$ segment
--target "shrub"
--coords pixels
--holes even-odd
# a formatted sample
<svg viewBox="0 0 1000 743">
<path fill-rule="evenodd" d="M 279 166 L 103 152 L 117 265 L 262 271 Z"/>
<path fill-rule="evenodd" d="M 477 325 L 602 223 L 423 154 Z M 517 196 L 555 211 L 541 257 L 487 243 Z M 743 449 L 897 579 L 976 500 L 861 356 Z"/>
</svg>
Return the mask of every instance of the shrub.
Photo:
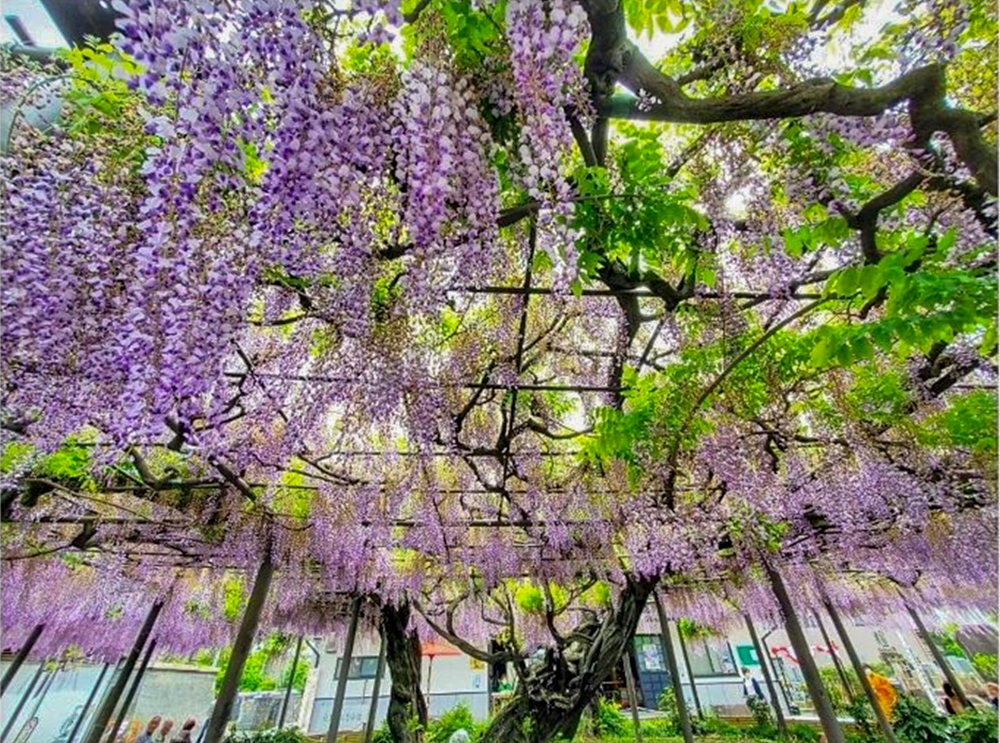
<svg viewBox="0 0 1000 743">
<path fill-rule="evenodd" d="M 665 713 L 671 731 L 673 735 L 679 735 L 681 732 L 678 707 L 672 686 L 668 685 L 662 691 L 657 700 L 657 708 Z M 689 718 L 693 716 L 688 708 Z"/>
<path fill-rule="evenodd" d="M 388 726 L 388 723 L 385 719 L 382 724 L 374 733 L 372 739 L 372 743 L 395 743 L 395 740 Z"/>
<path fill-rule="evenodd" d="M 940 715 L 926 702 L 910 697 L 903 697 L 897 704 L 894 711 L 893 722 L 897 735 L 903 743 L 949 743 L 953 740 L 951 727 L 947 719 Z"/>
<path fill-rule="evenodd" d="M 746 701 L 748 707 L 753 715 L 754 723 L 753 729 L 756 734 L 764 736 L 773 736 L 774 732 L 774 727 L 771 706 L 764 700 L 755 696 L 749 696 Z"/>
<path fill-rule="evenodd" d="M 856 737 L 860 743 L 881 743 L 881 736 L 874 723 L 874 713 L 867 699 L 861 696 L 856 696 L 853 701 L 848 703 L 845 707 L 845 711 L 854 719 L 858 733 Z"/>
<path fill-rule="evenodd" d="M 704 718 L 693 717 L 692 722 L 693 732 L 698 735 L 710 735 L 727 738 L 744 738 L 744 731 L 740 727 L 717 716 L 713 710 L 705 710 L 705 714 Z"/>
<path fill-rule="evenodd" d="M 233 731 L 224 739 L 224 743 L 310 743 L 310 739 L 302 732 L 296 728 L 291 727 L 280 729 L 276 728 L 254 731 Z"/>
<path fill-rule="evenodd" d="M 850 698 L 845 692 L 844 687 L 837 669 L 832 666 L 826 666 L 819 669 L 823 682 L 835 711 L 839 713 L 847 713 Z M 845 670 L 852 695 L 856 698 L 863 694 L 857 675 L 850 668 Z"/>
<path fill-rule="evenodd" d="M 793 723 L 788 726 L 789 735 L 792 739 L 806 743 L 818 743 L 821 735 L 820 731 L 809 725 L 802 723 Z"/>
<path fill-rule="evenodd" d="M 461 703 L 445 713 L 439 718 L 430 722 L 424 740 L 428 743 L 447 743 L 452 734 L 459 729 L 465 729 L 473 740 L 481 733 L 480 726 L 474 719 L 468 705 Z"/>
<path fill-rule="evenodd" d="M 625 718 L 621 713 L 619 705 L 608 699 L 598 698 L 592 720 L 592 731 L 595 736 L 602 737 L 623 737 L 629 734 L 629 726 Z"/>
<path fill-rule="evenodd" d="M 677 734 L 670 720 L 660 718 L 643 721 L 640 726 L 643 739 L 654 739 L 659 738 L 672 737 Z"/>
<path fill-rule="evenodd" d="M 975 709 L 966 711 L 952 719 L 953 725 L 958 739 L 964 743 L 998 743 L 998 715 L 993 709 Z"/>
</svg>

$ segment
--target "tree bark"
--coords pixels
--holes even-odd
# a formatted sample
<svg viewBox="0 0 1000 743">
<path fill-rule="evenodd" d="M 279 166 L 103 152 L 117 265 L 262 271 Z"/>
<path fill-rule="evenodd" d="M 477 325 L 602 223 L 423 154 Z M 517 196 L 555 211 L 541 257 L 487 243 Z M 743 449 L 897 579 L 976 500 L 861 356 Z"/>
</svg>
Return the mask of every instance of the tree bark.
<svg viewBox="0 0 1000 743">
<path fill-rule="evenodd" d="M 33 629 L 29 636 L 21 647 L 0 681 L 0 696 L 4 693 L 32 649 L 36 643 L 44 628 L 45 624 L 38 624 Z"/>
<path fill-rule="evenodd" d="M 817 668 L 804 632 L 782 578 L 776 569 L 764 558 L 763 565 L 786 622 L 786 629 L 791 643 L 798 658 L 800 669 L 815 707 L 828 743 L 847 743 Z"/>
<path fill-rule="evenodd" d="M 987 141 L 980 130 L 981 115 L 948 104 L 944 65 L 933 64 L 913 69 L 884 85 L 870 88 L 844 86 L 829 78 L 813 78 L 780 89 L 709 98 L 694 98 L 687 95 L 678 80 L 666 75 L 654 66 L 628 37 L 625 22 L 624 4 L 619 0 L 582 0 L 592 29 L 585 70 L 599 115 L 604 117 L 639 119 L 681 123 L 706 124 L 731 121 L 793 118 L 822 112 L 842 116 L 878 116 L 899 103 L 907 102 L 914 140 L 919 143 L 926 143 L 934 132 L 941 131 L 948 135 L 959 157 L 974 175 L 980 186 L 996 197 L 998 190 L 998 160 L 996 148 Z M 652 105 L 640 104 L 638 97 L 612 96 L 616 81 L 638 96 L 640 92 L 653 100 Z"/>
<path fill-rule="evenodd" d="M 299 661 L 304 636 L 300 634 L 297 640 L 293 661 L 291 668 L 290 675 L 285 691 L 281 708 L 277 727 L 280 729 L 284 727 L 289 703 Z"/>
<path fill-rule="evenodd" d="M 658 595 L 654 593 L 653 597 L 661 626 L 662 642 L 667 663 L 673 691 L 677 706 L 679 721 L 681 725 L 683 737 L 686 743 L 693 743 L 693 733 L 680 679 L 678 666 L 670 634 L 669 622 Z"/>
<path fill-rule="evenodd" d="M 760 661 L 762 671 L 775 715 L 776 722 L 779 733 L 783 738 L 788 736 L 787 725 L 769 666 L 766 652 L 758 636 L 749 614 L 744 614 L 745 621 L 752 643 Z"/>
<path fill-rule="evenodd" d="M 838 654 L 834 648 L 829 636 L 818 612 L 814 610 L 813 615 L 816 620 L 818 627 L 831 655 L 837 673 L 848 700 L 853 702 L 854 696 L 849 681 L 848 677 Z M 845 636 L 837 630 L 846 648 L 846 643 Z M 834 620 L 836 626 L 837 620 Z M 855 667 L 855 671 L 859 670 Z"/>
<path fill-rule="evenodd" d="M 835 630 L 840 637 L 853 668 L 859 679 L 862 688 L 874 712 L 880 729 L 887 743 L 899 743 L 893 729 L 879 703 L 878 698 L 844 625 L 841 620 L 839 614 L 828 599 L 824 601 L 824 605 L 832 620 Z"/>
<path fill-rule="evenodd" d="M 140 654 L 163 606 L 163 602 L 155 602 L 151 608 L 138 634 L 134 644 L 129 654 L 103 699 L 95 714 L 83 743 L 98 743 L 102 737 L 128 681 L 130 675 L 139 659 Z"/>
<path fill-rule="evenodd" d="M 682 652 L 682 656 L 688 676 L 696 711 L 699 718 L 704 718 L 704 716 L 697 689 L 697 685 L 690 662 L 687 646 L 682 633 L 680 624 L 678 622 L 677 629 L 679 644 Z"/>
<path fill-rule="evenodd" d="M 339 663 L 339 670 L 333 705 L 328 730 L 325 739 L 327 743 L 337 743 L 347 684 L 349 678 L 361 608 L 361 596 L 356 596 L 351 603 L 351 615 Z"/>
<path fill-rule="evenodd" d="M 110 663 L 105 663 L 81 710 L 65 743 L 74 743 L 77 735 L 85 720 L 91 706 L 99 691 L 105 676 L 110 666 Z"/>
<path fill-rule="evenodd" d="M 420 643 L 415 630 L 409 627 L 411 608 L 406 601 L 397 606 L 390 603 L 383 604 L 381 609 L 380 628 L 385 649 L 385 657 L 391 678 L 390 697 L 387 715 L 387 722 L 395 743 L 419 743 L 428 721 L 428 710 L 421 686 L 421 660 Z"/>
<path fill-rule="evenodd" d="M 565 652 L 548 652 L 544 658 L 528 665 L 520 677 L 516 694 L 499 712 L 488 725 L 479 743 L 548 743 L 558 736 L 573 739 L 584 711 L 597 695 L 603 682 L 609 677 L 631 641 L 643 610 L 655 585 L 654 581 L 629 579 L 616 608 L 608 612 L 601 624 L 584 622 L 568 635 L 578 644 L 579 657 L 568 648 Z"/>
<path fill-rule="evenodd" d="M 384 675 L 386 664 L 386 644 L 383 638 L 380 642 L 380 648 L 375 676 L 372 689 L 372 698 L 369 707 L 369 712 L 366 724 L 364 736 L 364 743 L 370 743 L 373 737 L 381 687 L 381 683 Z"/>
<path fill-rule="evenodd" d="M 258 569 L 244 614 L 234 642 L 220 691 L 205 730 L 205 743 L 219 743 L 224 736 L 232 711 L 234 701 L 240 685 L 245 664 L 252 647 L 261 615 L 269 589 L 274 570 L 270 555 L 266 555 Z"/>
<path fill-rule="evenodd" d="M 130 686 L 120 707 L 118 716 L 115 721 L 113 726 L 107 736 L 106 743 L 114 743 L 125 718 L 138 690 L 145 673 L 148 667 L 149 662 L 157 644 L 157 639 L 153 638 L 149 643 Z"/>
<path fill-rule="evenodd" d="M 904 604 L 914 623 L 921 638 L 928 646 L 935 660 L 963 705 L 968 709 L 972 709 L 973 707 L 942 652 L 937 646 L 918 614 L 904 597 Z"/>
<path fill-rule="evenodd" d="M 627 649 L 622 658 L 624 674 L 625 677 L 635 740 L 639 743 L 642 741 L 641 730 L 641 725 L 638 713 L 638 701 L 635 683 L 631 668 L 631 654 Z"/>
</svg>

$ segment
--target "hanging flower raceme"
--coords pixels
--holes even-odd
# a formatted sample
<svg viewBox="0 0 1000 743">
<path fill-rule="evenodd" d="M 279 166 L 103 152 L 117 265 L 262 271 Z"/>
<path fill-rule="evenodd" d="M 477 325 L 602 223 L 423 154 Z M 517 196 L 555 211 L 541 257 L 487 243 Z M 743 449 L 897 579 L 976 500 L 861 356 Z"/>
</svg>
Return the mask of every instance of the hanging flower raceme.
<svg viewBox="0 0 1000 743">
<path fill-rule="evenodd" d="M 566 288 L 577 274 L 575 242 L 580 236 L 569 224 L 573 214 L 572 187 L 560 165 L 574 146 L 568 116 L 586 119 L 589 114 L 586 84 L 573 57 L 587 31 L 585 14 L 580 5 L 561 0 L 548 4 L 522 0 L 515 0 L 507 5 L 508 36 L 511 40 L 511 61 L 518 115 L 522 128 L 521 143 L 518 150 L 522 184 L 530 196 L 540 203 L 538 215 L 538 247 L 547 253 L 555 266 L 557 284 Z"/>
<path fill-rule="evenodd" d="M 404 196 L 403 220 L 415 260 L 409 267 L 407 283 L 417 294 L 417 301 L 440 303 L 440 287 L 456 283 L 468 283 L 491 264 L 490 254 L 497 236 L 498 183 L 491 164 L 492 144 L 488 128 L 479 113 L 476 93 L 465 78 L 455 76 L 446 67 L 420 60 L 404 74 L 402 88 L 394 104 L 395 179 Z M 433 259 L 440 261 L 439 276 L 432 275 Z"/>
</svg>

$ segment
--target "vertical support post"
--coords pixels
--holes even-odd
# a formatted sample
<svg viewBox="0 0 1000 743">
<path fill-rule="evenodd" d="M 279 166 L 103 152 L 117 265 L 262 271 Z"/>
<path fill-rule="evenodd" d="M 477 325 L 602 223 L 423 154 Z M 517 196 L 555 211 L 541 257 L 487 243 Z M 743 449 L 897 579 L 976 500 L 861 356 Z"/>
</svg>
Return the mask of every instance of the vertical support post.
<svg viewBox="0 0 1000 743">
<path fill-rule="evenodd" d="M 357 597 L 352 601 L 351 616 L 345 639 L 345 643 L 342 655 L 338 679 L 330 722 L 325 741 L 329 743 L 336 743 L 339 732 L 339 727 L 343 706 L 350 666 L 352 659 L 360 612 L 361 598 Z"/>
<path fill-rule="evenodd" d="M 764 652 L 764 657 L 767 661 L 767 665 L 775 681 L 776 687 L 781 691 L 781 695 L 785 702 L 786 707 L 791 713 L 792 703 L 785 686 L 780 677 L 771 652 L 767 642 L 767 637 L 774 632 L 773 628 L 760 637 L 760 644 L 761 648 Z"/>
<path fill-rule="evenodd" d="M 934 641 L 920 617 L 907 600 L 903 597 L 904 604 L 916 627 L 917 631 L 921 638 L 928 646 L 935 660 L 939 666 L 961 702 L 965 707 L 971 709 L 973 706 L 962 688 L 943 654 Z"/>
<path fill-rule="evenodd" d="M 677 627 L 678 638 L 682 653 L 682 655 L 689 681 L 697 714 L 703 720 L 704 716 L 698 693 L 695 679 L 689 658 L 688 652 L 679 621 Z"/>
<path fill-rule="evenodd" d="M 252 648 L 261 615 L 266 601 L 274 570 L 269 552 L 267 553 L 257 571 L 251 591 L 232 649 L 221 687 L 210 718 L 205 727 L 205 735 L 204 739 L 206 743 L 220 743 L 225 733 L 239 688 L 247 658 Z"/>
<path fill-rule="evenodd" d="M 812 612 L 822 636 L 829 650 L 836 670 L 848 700 L 854 702 L 854 697 L 846 671 L 834 647 L 818 612 L 814 609 Z M 838 630 L 837 631 L 846 647 L 845 635 Z M 859 670 L 855 668 L 856 673 L 860 674 Z M 827 604 L 827 610 L 830 610 Z M 836 626 L 837 620 L 834 620 Z"/>
<path fill-rule="evenodd" d="M 82 743 L 99 743 L 109 722 L 134 668 L 163 606 L 163 601 L 157 601 L 151 608 L 143 624 L 129 653 L 95 713 L 94 718 Z"/>
<path fill-rule="evenodd" d="M 640 722 L 638 714 L 638 702 L 634 678 L 632 673 L 631 664 L 631 652 L 627 647 L 622 658 L 623 667 L 626 684 L 626 690 L 629 701 L 635 739 L 637 743 L 642 743 Z"/>
<path fill-rule="evenodd" d="M 776 690 L 774 681 L 768 663 L 768 659 L 763 648 L 749 614 L 744 613 L 744 619 L 755 651 L 759 659 L 772 706 L 774 710 L 777 727 L 781 737 L 787 737 L 788 733 L 785 717 Z"/>
<path fill-rule="evenodd" d="M 33 717 L 35 718 L 42 703 L 53 685 L 59 670 L 58 664 L 49 673 L 48 678 L 44 681 L 40 690 L 36 694 L 37 698 L 24 724 L 19 731 L 17 736 L 15 736 L 15 742 L 20 740 L 24 737 L 26 737 L 25 732 L 26 727 Z"/>
<path fill-rule="evenodd" d="M 24 662 L 36 643 L 45 626 L 44 624 L 37 624 L 29 635 L 25 642 L 19 650 L 11 664 L 4 673 L 2 679 L 0 679 L 0 696 L 4 693 Z"/>
<path fill-rule="evenodd" d="M 150 642 L 135 674 L 131 684 L 120 707 L 118 715 L 106 739 L 106 743 L 112 743 L 116 740 L 117 734 L 128 712 L 128 710 L 137 692 L 149 663 L 151 656 L 155 649 L 157 641 L 154 637 Z"/>
<path fill-rule="evenodd" d="M 289 679 L 287 684 L 283 701 L 281 708 L 277 727 L 280 729 L 284 727 L 285 720 L 299 660 L 304 636 L 300 635 L 298 637 Z"/>
<path fill-rule="evenodd" d="M 100 673 L 85 702 L 66 742 L 67 743 L 73 743 L 77 735 L 98 692 L 111 663 L 105 663 Z"/>
<path fill-rule="evenodd" d="M 799 665 L 820 721 L 828 743 L 845 743 L 845 738 L 817 668 L 804 632 L 782 578 L 765 557 L 762 562 L 774 593 L 786 622 L 786 629 L 791 643 L 798 657 Z"/>
<path fill-rule="evenodd" d="M 693 743 L 693 734 L 690 720 L 680 681 L 678 665 L 670 634 L 669 623 L 658 594 L 654 590 L 653 595 L 661 628 L 662 643 L 667 662 L 673 690 L 678 707 L 678 716 L 684 739 L 686 743 Z"/>
<path fill-rule="evenodd" d="M 873 710 L 880 729 L 887 743 L 899 743 L 893 729 L 879 703 L 878 698 L 838 612 L 829 599 L 824 599 L 824 606 L 831 618 L 836 632 L 840 637 L 852 666 L 859 679 L 862 688 Z"/>
<path fill-rule="evenodd" d="M 364 743 L 370 743 L 374 734 L 374 729 L 377 712 L 381 684 L 385 669 L 386 663 L 386 643 L 384 637 L 380 642 L 380 648 L 377 667 L 372 690 L 372 697 L 369 709 L 364 739 Z"/>
<path fill-rule="evenodd" d="M 6 741 L 9 733 L 14 723 L 20 714 L 24 706 L 27 702 L 44 670 L 45 664 L 44 658 L 40 663 L 39 667 L 36 672 L 32 677 L 27 687 L 15 706 L 14 710 L 10 714 L 9 718 L 0 735 L 0 741 Z"/>
</svg>

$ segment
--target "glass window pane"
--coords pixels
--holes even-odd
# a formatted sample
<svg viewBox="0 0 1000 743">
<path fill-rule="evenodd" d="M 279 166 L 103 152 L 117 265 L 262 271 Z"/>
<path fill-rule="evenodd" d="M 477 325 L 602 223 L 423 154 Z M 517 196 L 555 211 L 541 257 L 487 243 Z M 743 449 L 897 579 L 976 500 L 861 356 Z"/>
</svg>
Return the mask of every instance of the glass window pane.
<svg viewBox="0 0 1000 743">
<path fill-rule="evenodd" d="M 361 676 L 364 678 L 374 678 L 376 674 L 378 662 L 378 657 L 365 657 L 361 659 Z"/>
</svg>

